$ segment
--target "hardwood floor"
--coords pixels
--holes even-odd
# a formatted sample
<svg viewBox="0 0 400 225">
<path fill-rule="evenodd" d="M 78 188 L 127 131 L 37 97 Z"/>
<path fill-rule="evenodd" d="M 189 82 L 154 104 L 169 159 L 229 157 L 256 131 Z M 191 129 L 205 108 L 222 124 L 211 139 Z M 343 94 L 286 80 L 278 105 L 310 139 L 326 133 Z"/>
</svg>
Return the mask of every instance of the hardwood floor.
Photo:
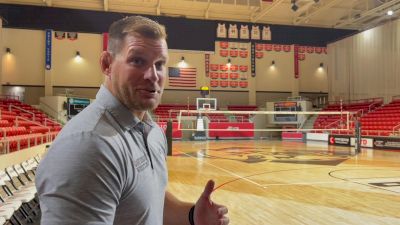
<svg viewBox="0 0 400 225">
<path fill-rule="evenodd" d="M 225 141 L 189 142 L 174 141 L 173 146 L 173 156 L 168 157 L 169 175 L 169 189 L 181 199 L 196 201 L 208 179 L 216 180 L 216 188 L 213 194 L 213 200 L 218 203 L 225 204 L 229 209 L 229 216 L 233 225 L 300 224 L 400 224 L 400 151 L 388 151 L 365 149 L 359 154 L 355 155 L 351 148 L 325 145 L 321 143 L 309 143 L 274 141 L 261 141 L 246 140 L 242 141 Z"/>
</svg>

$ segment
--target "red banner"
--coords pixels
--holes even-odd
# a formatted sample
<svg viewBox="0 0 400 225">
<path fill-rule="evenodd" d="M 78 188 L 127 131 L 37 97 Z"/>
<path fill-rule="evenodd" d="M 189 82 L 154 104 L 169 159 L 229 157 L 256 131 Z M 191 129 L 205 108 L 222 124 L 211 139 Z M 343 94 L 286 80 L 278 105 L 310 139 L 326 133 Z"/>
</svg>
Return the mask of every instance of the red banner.
<svg viewBox="0 0 400 225">
<path fill-rule="evenodd" d="M 304 46 L 298 46 L 298 52 L 301 53 L 305 53 L 305 51 L 306 47 Z"/>
<path fill-rule="evenodd" d="M 228 79 L 229 74 L 226 72 L 222 72 L 224 73 L 220 73 L 220 78 L 223 79 Z"/>
<path fill-rule="evenodd" d="M 182 130 L 179 130 L 178 128 L 178 124 L 177 122 L 173 122 L 172 125 L 172 138 L 175 139 L 182 139 Z M 167 122 L 158 122 L 158 124 L 163 130 L 165 134 L 167 127 Z"/>
<path fill-rule="evenodd" d="M 248 66 L 246 65 L 240 65 L 239 68 L 241 72 L 247 72 L 248 68 Z"/>
<path fill-rule="evenodd" d="M 238 55 L 238 50 L 230 50 L 229 53 L 230 56 L 233 57 L 237 57 Z"/>
<path fill-rule="evenodd" d="M 282 135 L 282 140 L 288 139 L 293 140 L 302 140 L 303 138 L 303 133 L 299 132 L 282 132 L 281 137 Z"/>
<path fill-rule="evenodd" d="M 263 58 L 263 52 L 256 52 L 255 54 L 256 58 Z"/>
<path fill-rule="evenodd" d="M 286 52 L 290 52 L 291 50 L 291 46 L 289 45 L 283 45 L 283 50 Z"/>
<path fill-rule="evenodd" d="M 205 69 L 206 77 L 209 77 L 210 61 L 210 54 L 205 54 Z"/>
<path fill-rule="evenodd" d="M 234 72 L 238 70 L 238 65 L 231 65 L 230 67 L 230 71 L 233 71 Z"/>
<path fill-rule="evenodd" d="M 231 79 L 235 80 L 238 79 L 239 75 L 238 73 L 230 73 L 230 79 Z"/>
<path fill-rule="evenodd" d="M 299 77 L 299 47 L 298 45 L 294 45 L 294 73 L 295 79 L 298 79 Z"/>
<path fill-rule="evenodd" d="M 213 71 L 217 71 L 219 67 L 219 65 L 217 64 L 210 64 L 211 70 Z"/>
<path fill-rule="evenodd" d="M 108 33 L 103 33 L 103 51 L 107 51 L 108 43 Z"/>
<path fill-rule="evenodd" d="M 225 57 L 227 57 L 229 52 L 228 50 L 220 50 L 220 56 Z"/>
<path fill-rule="evenodd" d="M 248 56 L 248 51 L 240 51 L 239 54 L 241 58 L 247 58 Z"/>
<path fill-rule="evenodd" d="M 282 45 L 278 44 L 274 44 L 273 49 L 274 47 L 274 51 L 279 52 L 282 50 Z"/>
<path fill-rule="evenodd" d="M 217 72 L 210 72 L 210 75 L 211 79 L 218 79 L 219 75 L 219 73 Z"/>
<path fill-rule="evenodd" d="M 254 123 L 244 122 L 245 123 L 225 122 L 212 122 L 210 123 L 209 124 L 209 137 L 212 138 L 243 138 L 254 138 L 254 131 L 242 131 L 240 130 L 247 129 L 254 129 Z M 224 131 L 214 131 L 211 129 L 224 129 Z"/>
<path fill-rule="evenodd" d="M 211 80 L 210 82 L 210 86 L 213 87 L 218 87 L 218 81 L 216 80 Z"/>
<path fill-rule="evenodd" d="M 228 48 L 229 44 L 228 42 L 220 42 L 220 46 L 223 50 L 224 49 Z"/>
<path fill-rule="evenodd" d="M 273 49 L 273 45 L 271 44 L 265 44 L 264 47 L 266 51 L 272 51 Z"/>
<path fill-rule="evenodd" d="M 225 64 L 220 64 L 219 67 L 221 71 L 227 71 L 228 70 L 228 66 Z"/>
<path fill-rule="evenodd" d="M 236 88 L 238 85 L 238 81 L 230 81 L 230 86 L 234 88 Z"/>
<path fill-rule="evenodd" d="M 229 83 L 230 82 L 221 80 L 220 82 L 220 86 L 223 87 L 227 87 Z"/>
<path fill-rule="evenodd" d="M 241 81 L 240 80 L 239 85 L 241 88 L 246 88 L 248 86 L 248 82 L 246 81 Z"/>
<path fill-rule="evenodd" d="M 257 51 L 262 51 L 264 47 L 264 44 L 257 44 L 256 43 L 255 48 Z"/>
</svg>

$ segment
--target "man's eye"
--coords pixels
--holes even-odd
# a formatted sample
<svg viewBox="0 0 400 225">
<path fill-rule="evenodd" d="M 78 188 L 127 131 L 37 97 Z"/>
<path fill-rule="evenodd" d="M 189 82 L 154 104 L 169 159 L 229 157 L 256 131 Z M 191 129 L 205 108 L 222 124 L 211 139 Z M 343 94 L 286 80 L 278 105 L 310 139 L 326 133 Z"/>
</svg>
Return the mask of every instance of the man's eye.
<svg viewBox="0 0 400 225">
<path fill-rule="evenodd" d="M 157 62 L 155 65 L 157 70 L 162 70 L 165 64 L 165 62 Z"/>
<path fill-rule="evenodd" d="M 140 58 L 134 58 L 130 60 L 132 64 L 140 66 L 144 64 L 144 60 Z"/>
</svg>

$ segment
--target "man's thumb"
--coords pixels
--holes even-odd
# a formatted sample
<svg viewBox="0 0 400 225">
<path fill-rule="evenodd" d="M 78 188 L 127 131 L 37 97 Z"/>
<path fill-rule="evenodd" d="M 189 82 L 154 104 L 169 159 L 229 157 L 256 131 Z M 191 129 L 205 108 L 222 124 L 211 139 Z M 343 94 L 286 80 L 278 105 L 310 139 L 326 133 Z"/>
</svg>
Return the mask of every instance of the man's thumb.
<svg viewBox="0 0 400 225">
<path fill-rule="evenodd" d="M 214 189 L 215 182 L 213 180 L 209 180 L 206 185 L 204 190 L 202 194 L 202 197 L 209 198 L 210 198 L 210 196 Z"/>
</svg>

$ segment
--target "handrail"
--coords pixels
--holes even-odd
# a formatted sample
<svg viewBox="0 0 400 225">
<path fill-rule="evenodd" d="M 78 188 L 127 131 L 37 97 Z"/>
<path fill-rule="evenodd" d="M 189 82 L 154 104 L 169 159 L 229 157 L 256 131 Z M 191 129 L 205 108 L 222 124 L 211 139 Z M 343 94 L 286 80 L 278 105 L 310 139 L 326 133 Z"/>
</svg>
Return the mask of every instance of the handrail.
<svg viewBox="0 0 400 225">
<path fill-rule="evenodd" d="M 13 95 L 0 95 L 0 99 L 9 99 L 18 100 L 19 102 L 19 96 Z"/>
<path fill-rule="evenodd" d="M 35 120 L 35 114 L 32 112 L 24 109 L 20 107 L 16 106 L 12 104 L 10 104 L 9 107 L 9 111 L 12 111 L 11 108 L 15 108 L 26 113 L 31 114 L 32 114 L 32 119 Z"/>
<path fill-rule="evenodd" d="M 324 125 L 324 129 L 328 129 L 330 127 L 332 127 L 330 126 L 334 124 L 342 121 L 342 119 L 339 119 L 335 121 L 325 126 Z"/>
<path fill-rule="evenodd" d="M 372 109 L 371 110 L 372 106 L 374 106 L 376 102 L 372 102 L 368 107 L 368 111 L 369 113 Z"/>
<path fill-rule="evenodd" d="M 47 118 L 44 118 L 44 123 L 46 127 L 47 125 L 47 121 L 49 121 L 58 125 L 62 127 L 63 125 L 57 121 Z"/>
<path fill-rule="evenodd" d="M 11 147 L 11 142 L 16 142 L 17 146 L 16 145 L 17 149 L 14 151 L 18 151 L 22 149 L 23 149 L 21 145 L 22 140 L 27 140 L 27 144 L 26 148 L 30 148 L 31 146 L 31 140 L 34 139 L 34 146 L 39 144 L 43 144 L 54 141 L 55 136 L 60 132 L 56 131 L 53 131 L 55 132 L 51 132 L 44 134 L 31 134 L 16 136 L 5 137 L 1 139 L 0 140 L 0 154 L 6 154 L 10 153 Z M 40 138 L 40 141 L 37 139 Z M 19 137 L 22 136 L 24 137 Z"/>
<path fill-rule="evenodd" d="M 20 116 L 16 116 L 16 124 L 18 128 L 19 126 L 19 121 L 17 120 L 22 119 L 24 121 L 30 122 L 38 126 L 43 127 L 49 130 L 47 131 L 50 132 L 50 128 L 38 122 L 30 120 Z"/>
<path fill-rule="evenodd" d="M 399 131 L 400 125 L 400 123 L 398 124 L 397 125 L 393 127 L 393 132 Z M 397 128 L 397 129 L 396 130 L 396 128 Z"/>
<path fill-rule="evenodd" d="M 392 96 L 392 101 L 399 100 L 400 99 L 400 95 L 394 95 L 396 96 Z"/>
<path fill-rule="evenodd" d="M 361 99 L 355 100 L 345 100 L 339 101 L 341 100 L 337 101 L 328 101 L 328 105 L 331 104 L 340 104 L 341 101 L 343 103 L 341 104 L 346 104 L 359 103 L 363 103 L 374 102 L 372 103 L 378 102 L 382 102 L 384 101 L 383 97 L 376 97 L 374 98 Z"/>
</svg>

